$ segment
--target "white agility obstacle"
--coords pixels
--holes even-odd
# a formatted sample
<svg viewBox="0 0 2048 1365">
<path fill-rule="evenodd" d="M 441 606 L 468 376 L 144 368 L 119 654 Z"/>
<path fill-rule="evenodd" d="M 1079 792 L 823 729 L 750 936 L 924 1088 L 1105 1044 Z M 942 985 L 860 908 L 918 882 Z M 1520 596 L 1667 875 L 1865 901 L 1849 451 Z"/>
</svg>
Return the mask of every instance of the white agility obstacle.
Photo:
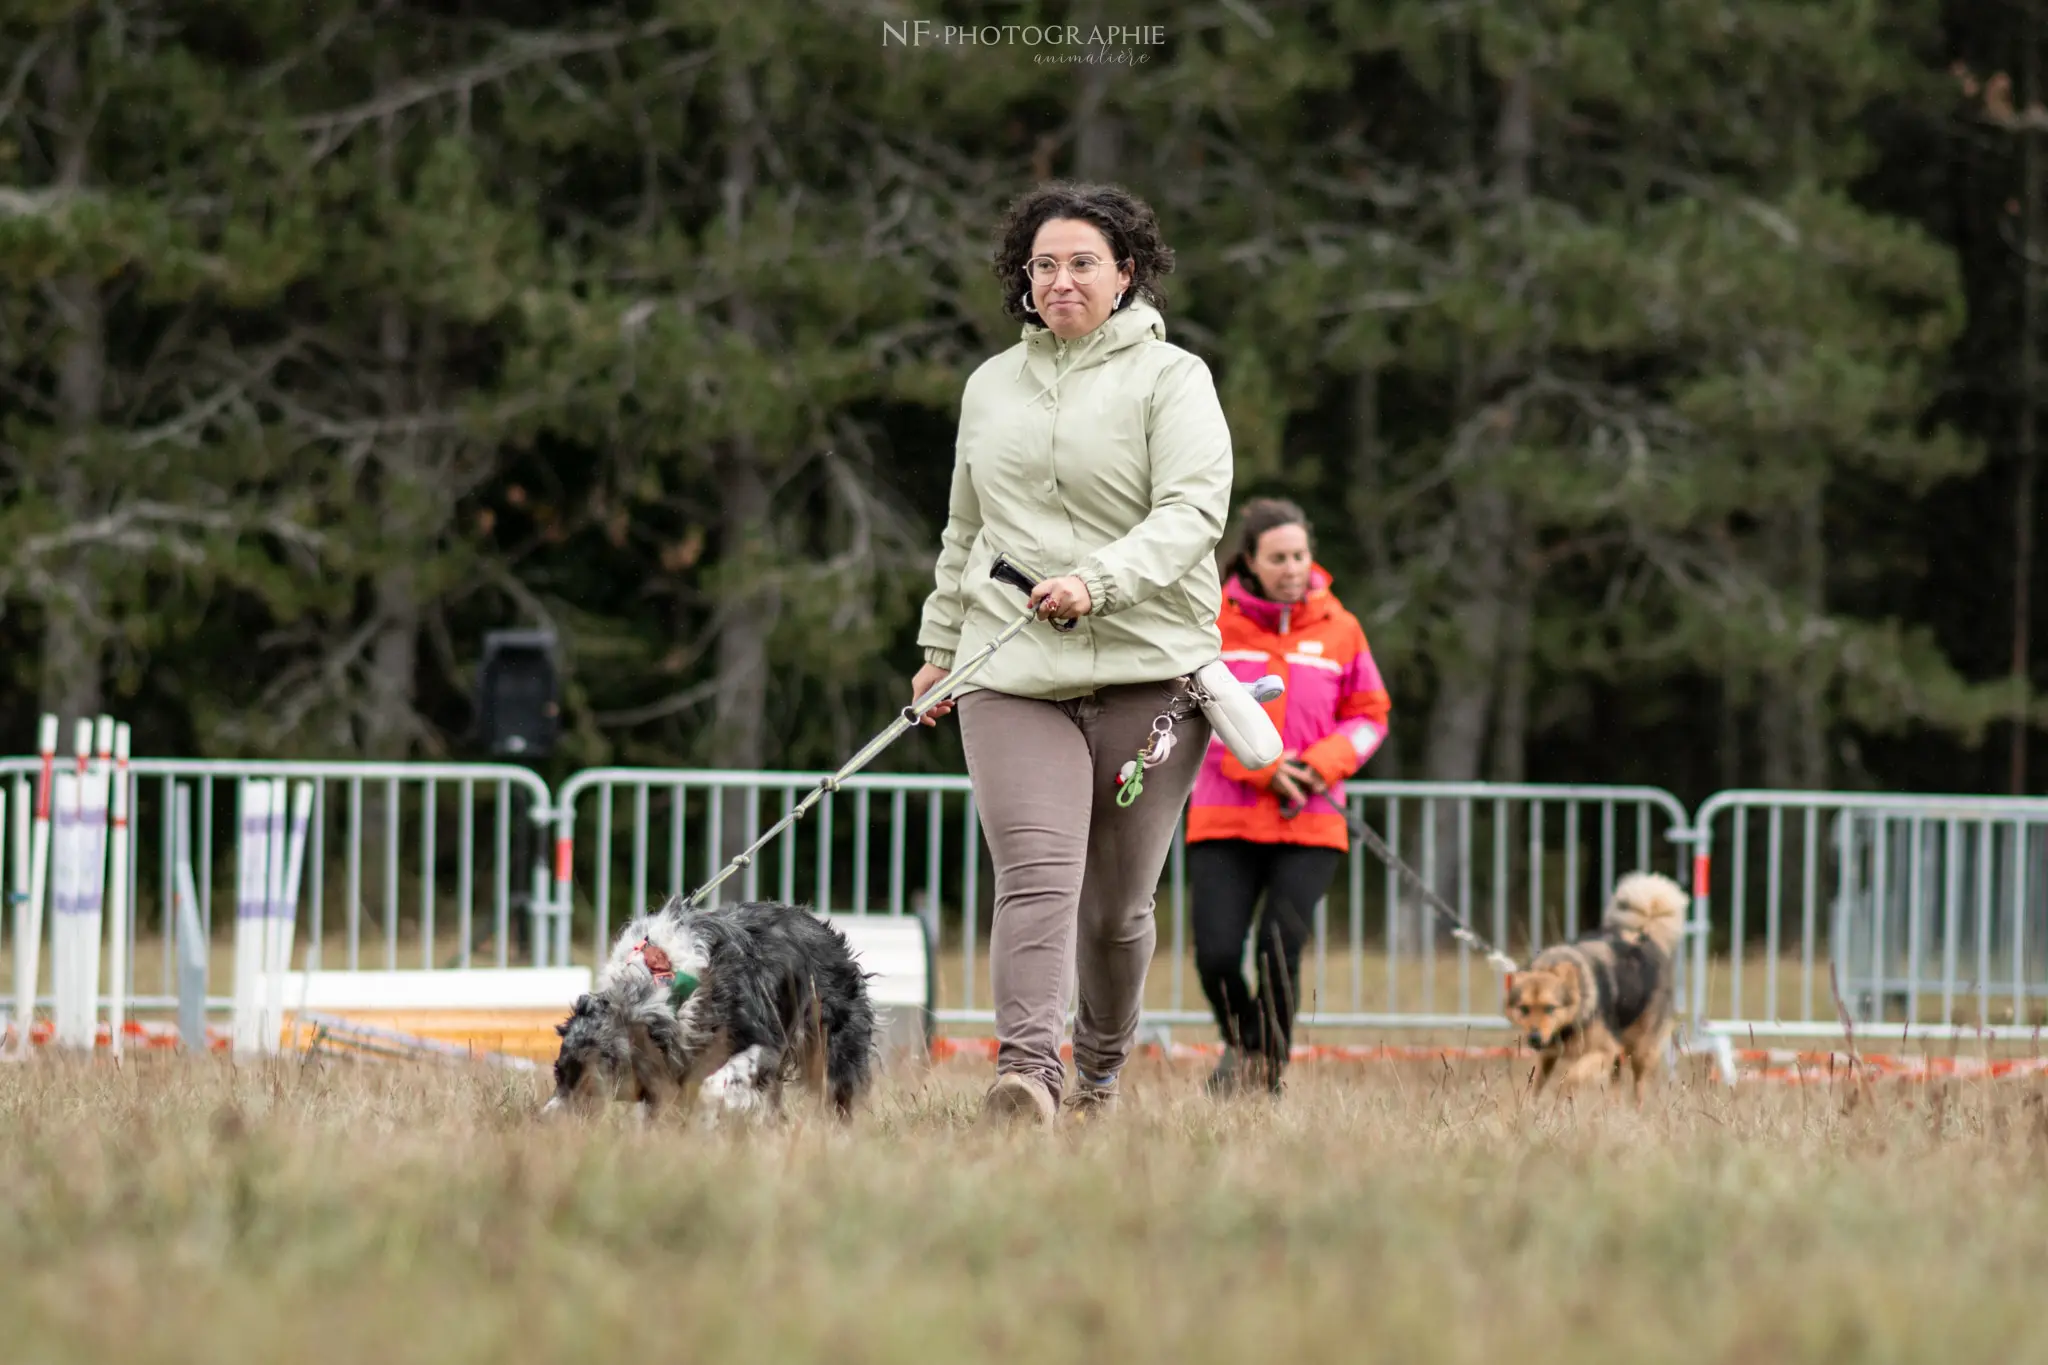
<svg viewBox="0 0 2048 1365">
<path fill-rule="evenodd" d="M 298 894 L 313 796 L 313 783 L 299 782 L 288 809 L 285 779 L 244 779 L 240 786 L 241 806 L 237 852 L 238 887 L 233 1008 L 230 1039 L 237 1057 L 279 1052 L 283 1044 L 283 976 L 288 967 L 294 940 Z"/>
<path fill-rule="evenodd" d="M 81 718 L 76 725 L 76 772 L 57 775 L 54 801 L 56 868 L 53 880 L 53 977 L 55 1041 L 62 1047 L 91 1051 L 96 1041 L 106 874 L 108 797 L 110 789 L 113 723 L 110 717 L 98 718 L 96 751 L 94 723 Z"/>
</svg>

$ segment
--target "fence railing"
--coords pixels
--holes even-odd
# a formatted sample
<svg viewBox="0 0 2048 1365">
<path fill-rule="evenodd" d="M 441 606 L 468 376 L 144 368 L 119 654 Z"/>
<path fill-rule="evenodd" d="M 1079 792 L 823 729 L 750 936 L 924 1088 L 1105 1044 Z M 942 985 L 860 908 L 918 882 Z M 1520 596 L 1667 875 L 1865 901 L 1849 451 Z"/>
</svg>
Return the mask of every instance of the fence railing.
<svg viewBox="0 0 2048 1365">
<path fill-rule="evenodd" d="M 661 897 L 692 892 L 785 815 L 828 775 L 822 774 L 609 768 L 581 771 L 564 783 L 555 808 L 554 904 L 572 911 L 557 917 L 560 950 L 565 952 L 579 889 L 588 886 L 591 952 L 601 958 L 620 924 Z M 709 903 L 762 897 L 803 902 L 825 912 L 935 915 L 945 889 L 964 886 L 967 902 L 979 899 L 980 839 L 967 777 L 855 775 L 784 832 L 735 878 L 715 890 Z M 579 832 L 586 815 L 595 828 L 587 839 Z"/>
<path fill-rule="evenodd" d="M 191 857 L 201 930 L 215 943 L 231 928 L 236 898 L 237 800 L 244 780 L 311 782 L 313 799 L 300 904 L 304 966 L 315 968 L 507 966 L 552 909 L 544 879 L 544 841 L 534 826 L 552 812 L 551 792 L 539 775 L 512 765 L 136 759 L 129 763 L 131 850 L 127 865 L 130 1008 L 156 1009 L 176 1007 L 177 919 L 170 914 L 175 872 L 174 789 L 190 791 Z M 0 782 L 11 782 L 10 807 L 19 812 L 30 807 L 40 759 L 0 759 Z M 15 846 L 7 854 L 16 904 L 25 894 L 25 850 Z M 146 927 L 156 930 L 147 958 L 139 952 Z M 227 1008 L 228 997 L 210 991 L 210 1006 Z M 17 821 L 15 844 L 27 826 Z"/>
<path fill-rule="evenodd" d="M 1351 784 L 1351 814 L 1371 824 L 1480 935 L 1517 959 L 1595 925 L 1614 881 L 1637 867 L 1669 871 L 1693 889 L 1692 932 L 1678 967 L 1679 1010 L 1696 1034 L 1826 1036 L 1839 1032 L 1834 989 L 1859 1024 L 1902 1028 L 1922 1036 L 2032 1036 L 2048 1012 L 2048 799 L 1751 791 L 1720 792 L 1692 813 L 1661 788 L 1366 781 Z M 200 931 L 217 945 L 215 901 L 235 902 L 237 789 L 247 779 L 310 781 L 314 794 L 299 922 L 302 965 L 332 969 L 554 965 L 598 961 L 630 914 L 702 884 L 820 783 L 824 774 L 609 768 L 578 772 L 556 790 L 518 765 L 134 759 L 129 771 L 133 848 L 127 864 L 130 1010 L 174 1008 L 179 944 L 172 902 L 174 790 L 189 790 Z M 984 1025 L 994 1019 L 986 985 L 995 882 L 967 777 L 866 774 L 850 778 L 721 888 L 721 899 L 770 897 L 840 913 L 923 916 L 938 948 L 940 1021 Z M 1303 1028 L 1501 1029 L 1498 983 L 1483 961 L 1452 939 L 1390 865 L 1355 847 L 1315 914 L 1302 965 Z M 1145 1000 L 1147 1024 L 1213 1026 L 1195 968 L 1185 843 L 1177 838 L 1161 880 L 1159 946 Z M 0 758 L 0 783 L 9 786 L 6 884 L 17 912 L 26 890 L 25 821 L 41 762 Z"/>
<path fill-rule="evenodd" d="M 1856 1024 L 1922 1036 L 2032 1037 L 2044 1021 L 2039 1008 L 2048 1002 L 2048 799 L 1751 791 L 1730 791 L 1706 800 L 1694 820 L 1699 871 L 1693 888 L 1698 916 L 1715 924 L 1713 944 L 1703 937 L 1692 945 L 1696 976 L 1712 972 L 1699 1022 L 1728 1032 L 1749 1029 L 1784 1036 L 1828 1036 L 1841 1032 L 1835 990 Z"/>
<path fill-rule="evenodd" d="M 1652 788 L 1373 782 L 1353 792 L 1352 814 L 1372 821 L 1473 927 L 1508 952 L 1530 952 L 1595 920 L 1606 891 L 1623 870 L 1646 865 L 1683 874 L 1686 811 L 1670 794 Z M 987 1024 L 995 1017 L 984 988 L 984 950 L 994 910 L 994 882 L 967 777 L 855 776 L 786 829 L 719 893 L 804 901 L 826 911 L 926 915 L 941 950 L 941 1021 Z M 562 787 L 556 814 L 555 903 L 588 918 L 591 952 L 600 954 L 622 920 L 658 896 L 694 890 L 824 780 L 824 774 L 605 769 L 580 772 Z M 1499 1023 L 1497 994 L 1483 984 L 1475 989 L 1473 953 L 1449 939 L 1426 907 L 1365 849 L 1356 849 L 1316 913 L 1301 972 L 1304 1027 L 1491 1027 Z M 1184 841 L 1177 837 L 1162 880 L 1160 951 L 1146 1017 L 1153 1024 L 1200 1023 L 1212 1018 L 1194 977 Z"/>
</svg>

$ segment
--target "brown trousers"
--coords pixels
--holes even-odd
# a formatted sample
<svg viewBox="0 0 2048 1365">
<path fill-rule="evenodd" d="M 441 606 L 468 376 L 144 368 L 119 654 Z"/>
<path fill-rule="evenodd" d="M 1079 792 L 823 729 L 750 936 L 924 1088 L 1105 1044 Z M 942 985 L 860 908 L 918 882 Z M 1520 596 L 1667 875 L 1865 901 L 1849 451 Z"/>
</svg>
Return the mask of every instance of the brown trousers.
<svg viewBox="0 0 2048 1365">
<path fill-rule="evenodd" d="M 1212 732 L 1200 712 L 1174 724 L 1174 746 L 1166 760 L 1145 773 L 1141 794 L 1128 808 L 1116 805 L 1118 770 L 1140 752 L 1157 717 L 1180 692 L 1177 681 L 1110 687 L 1080 699 L 1056 703 L 983 690 L 962 697 L 958 709 L 969 773 L 995 869 L 995 908 L 989 948 L 998 1042 L 997 1071 L 1037 1079 L 1059 1100 L 1065 1078 L 1059 1051 L 1066 1009 L 1079 977 L 1073 1057 L 1077 1071 L 1103 1083 L 1116 1077 L 1136 1040 L 1146 976 L 1157 938 L 1153 903 L 1171 844 Z"/>
</svg>

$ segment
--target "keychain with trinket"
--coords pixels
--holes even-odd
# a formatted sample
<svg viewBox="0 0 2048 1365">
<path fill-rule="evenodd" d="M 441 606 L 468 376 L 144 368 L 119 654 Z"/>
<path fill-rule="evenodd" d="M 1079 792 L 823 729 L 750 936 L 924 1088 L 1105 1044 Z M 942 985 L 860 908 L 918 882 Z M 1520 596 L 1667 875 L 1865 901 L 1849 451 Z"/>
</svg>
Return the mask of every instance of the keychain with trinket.
<svg viewBox="0 0 2048 1365">
<path fill-rule="evenodd" d="M 1174 720 L 1170 713 L 1163 713 L 1156 717 L 1147 742 L 1140 750 L 1137 758 L 1124 764 L 1117 775 L 1117 804 L 1127 807 L 1134 803 L 1143 792 L 1143 771 L 1165 761 L 1170 754 L 1175 742 L 1173 731 Z"/>
</svg>

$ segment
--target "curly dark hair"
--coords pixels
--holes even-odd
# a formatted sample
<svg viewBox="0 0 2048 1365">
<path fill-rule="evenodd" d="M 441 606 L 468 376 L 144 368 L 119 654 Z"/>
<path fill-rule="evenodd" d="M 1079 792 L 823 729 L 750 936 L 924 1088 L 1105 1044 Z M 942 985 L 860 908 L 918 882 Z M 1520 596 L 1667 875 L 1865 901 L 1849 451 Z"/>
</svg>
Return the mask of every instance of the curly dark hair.
<svg viewBox="0 0 2048 1365">
<path fill-rule="evenodd" d="M 1037 316 L 1024 310 L 1023 301 L 1029 287 L 1023 272 L 1038 230 L 1046 221 L 1064 218 L 1084 220 L 1096 226 L 1109 241 L 1118 263 L 1130 262 L 1133 278 L 1119 309 L 1141 297 L 1163 311 L 1166 301 L 1158 280 L 1173 270 L 1174 251 L 1164 243 L 1152 207 L 1118 186 L 1058 180 L 1042 183 L 1012 201 L 999 227 L 992 269 L 1002 288 L 1005 314 L 1018 322 L 1039 322 Z"/>
</svg>

